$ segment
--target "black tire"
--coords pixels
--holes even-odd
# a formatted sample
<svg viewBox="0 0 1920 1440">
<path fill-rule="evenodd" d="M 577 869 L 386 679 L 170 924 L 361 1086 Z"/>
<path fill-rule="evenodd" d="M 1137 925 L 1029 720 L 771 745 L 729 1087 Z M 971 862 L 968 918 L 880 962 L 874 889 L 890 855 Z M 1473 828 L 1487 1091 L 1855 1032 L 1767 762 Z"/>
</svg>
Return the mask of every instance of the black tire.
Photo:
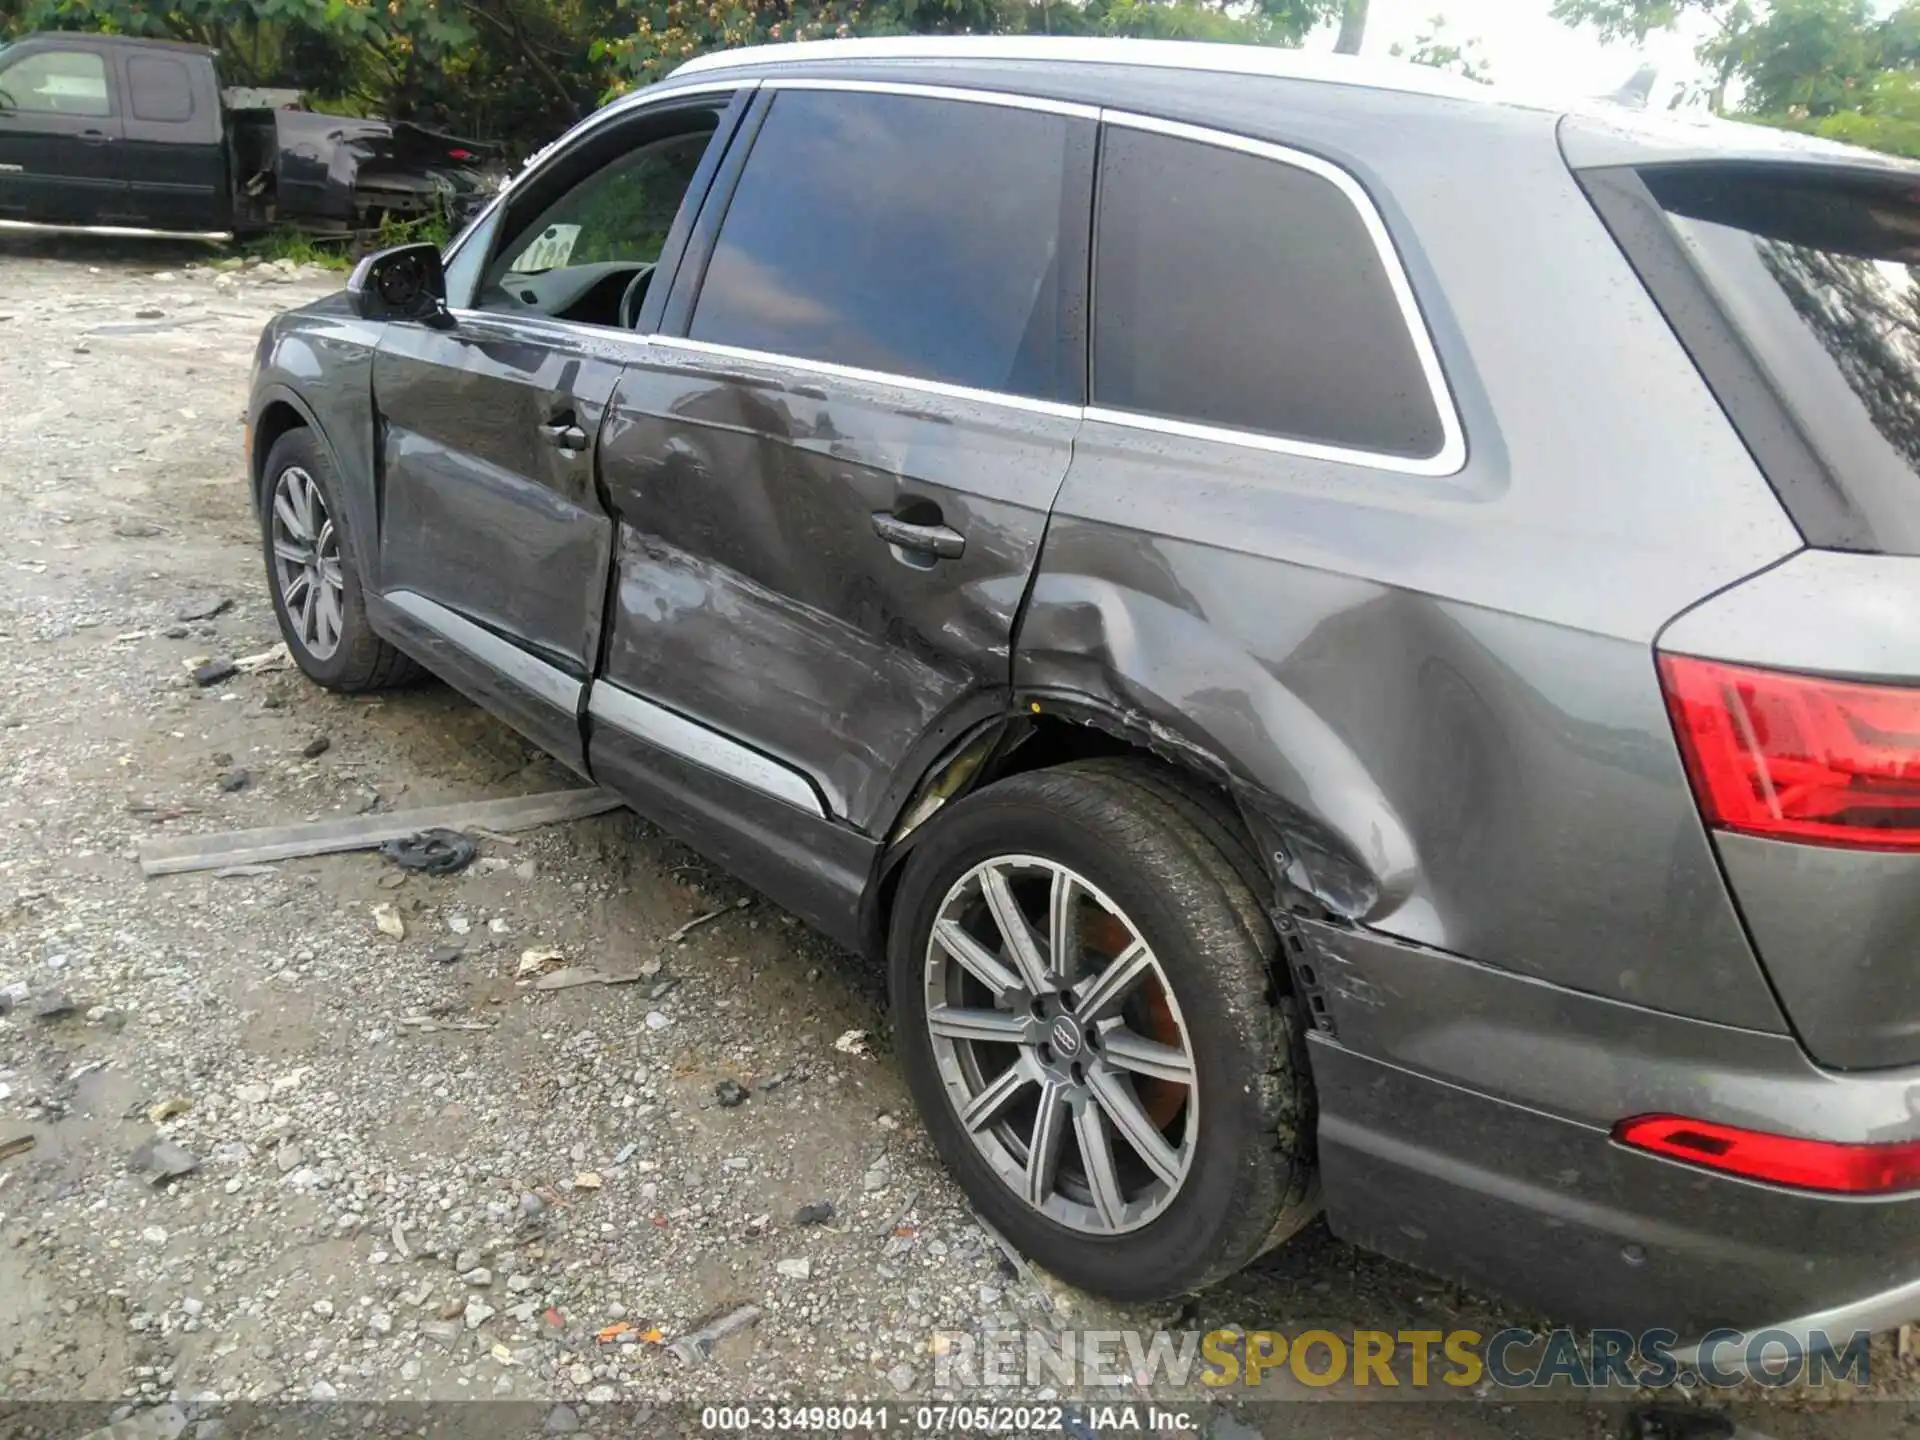
<svg viewBox="0 0 1920 1440">
<path fill-rule="evenodd" d="M 359 553 L 346 511 L 342 487 L 324 446 L 306 428 L 296 428 L 278 438 L 268 455 L 262 477 L 260 515 L 268 587 L 279 626 L 292 658 L 304 674 L 323 687 L 343 693 L 362 693 L 393 688 L 414 681 L 422 673 L 417 663 L 375 633 L 367 617 L 360 576 Z M 330 654 L 318 655 L 306 644 L 291 616 L 276 573 L 273 537 L 274 497 L 281 476 L 295 467 L 311 475 L 337 531 L 342 582 L 341 619 L 338 643 Z"/>
<path fill-rule="evenodd" d="M 982 1214 L 1033 1261 L 1081 1288 L 1125 1301 L 1160 1299 L 1200 1288 L 1226 1277 L 1307 1223 L 1320 1209 L 1313 1149 L 1314 1104 L 1302 1022 L 1283 980 L 1276 935 L 1250 888 L 1252 857 L 1230 817 L 1169 772 L 1141 762 L 1102 759 L 1018 775 L 972 794 L 933 821 L 908 860 L 887 938 L 897 1043 L 908 1081 L 939 1152 Z M 1064 1225 L 1031 1206 L 1002 1179 L 969 1136 L 941 1077 L 928 1030 L 925 969 L 931 930 L 950 888 L 980 862 L 1007 854 L 1031 855 L 1068 866 L 1100 889 L 1130 919 L 1159 961 L 1192 1040 L 1201 1122 L 1185 1181 L 1162 1212 L 1138 1228 L 1104 1236 Z"/>
</svg>

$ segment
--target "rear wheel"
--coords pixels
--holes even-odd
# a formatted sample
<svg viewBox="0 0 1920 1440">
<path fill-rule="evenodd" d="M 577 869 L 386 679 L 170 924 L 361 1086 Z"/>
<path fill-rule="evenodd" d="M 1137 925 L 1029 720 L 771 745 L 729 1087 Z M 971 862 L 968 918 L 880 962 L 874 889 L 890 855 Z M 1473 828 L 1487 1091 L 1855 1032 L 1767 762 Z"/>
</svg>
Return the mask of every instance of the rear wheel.
<svg viewBox="0 0 1920 1440">
<path fill-rule="evenodd" d="M 1127 1300 L 1163 1297 L 1219 1280 L 1304 1223 L 1318 1207 L 1311 1157 L 1311 1098 L 1301 1031 L 1289 997 L 1274 992 L 1275 939 L 1208 809 L 1164 776 L 1132 762 L 1094 761 L 1009 778 L 956 804 L 918 845 L 903 879 L 889 939 L 893 1001 L 906 1073 L 940 1152 L 984 1215 L 1038 1263 L 1083 1287 Z"/>
<path fill-rule="evenodd" d="M 331 461 L 310 430 L 293 429 L 276 440 L 266 461 L 261 518 L 269 587 L 279 625 L 293 659 L 304 673 L 325 687 L 349 693 L 387 688 L 409 681 L 419 673 L 416 664 L 373 632 L 365 610 L 357 555 Z"/>
</svg>

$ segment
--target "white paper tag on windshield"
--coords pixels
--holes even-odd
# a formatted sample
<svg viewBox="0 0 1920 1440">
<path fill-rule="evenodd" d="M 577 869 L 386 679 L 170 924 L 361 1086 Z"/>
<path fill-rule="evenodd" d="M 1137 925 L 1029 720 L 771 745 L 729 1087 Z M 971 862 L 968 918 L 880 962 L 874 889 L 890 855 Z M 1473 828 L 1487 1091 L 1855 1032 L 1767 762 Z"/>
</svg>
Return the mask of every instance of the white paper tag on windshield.
<svg viewBox="0 0 1920 1440">
<path fill-rule="evenodd" d="M 529 274 L 566 266 L 580 234 L 581 225 L 557 224 L 548 227 L 520 254 L 510 267 L 513 273 Z"/>
</svg>

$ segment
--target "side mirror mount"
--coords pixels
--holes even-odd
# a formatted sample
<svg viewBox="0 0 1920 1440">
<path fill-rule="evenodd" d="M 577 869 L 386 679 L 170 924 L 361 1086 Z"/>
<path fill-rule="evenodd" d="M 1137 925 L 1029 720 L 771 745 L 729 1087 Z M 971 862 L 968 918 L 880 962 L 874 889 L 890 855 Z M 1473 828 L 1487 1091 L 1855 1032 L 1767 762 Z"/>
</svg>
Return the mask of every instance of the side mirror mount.
<svg viewBox="0 0 1920 1440">
<path fill-rule="evenodd" d="M 447 308 L 447 285 L 440 250 L 432 244 L 418 243 L 390 248 L 365 257 L 356 266 L 347 283 L 347 292 L 354 310 L 361 318 L 380 321 L 411 320 L 439 328 L 449 328 L 453 322 Z"/>
</svg>

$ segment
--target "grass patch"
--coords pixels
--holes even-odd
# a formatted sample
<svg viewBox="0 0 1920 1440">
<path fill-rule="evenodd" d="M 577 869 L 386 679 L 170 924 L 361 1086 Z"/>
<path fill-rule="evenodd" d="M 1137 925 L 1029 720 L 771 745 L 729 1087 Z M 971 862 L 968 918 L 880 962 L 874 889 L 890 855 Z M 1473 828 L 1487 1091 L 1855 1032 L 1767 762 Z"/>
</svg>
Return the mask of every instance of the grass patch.
<svg viewBox="0 0 1920 1440">
<path fill-rule="evenodd" d="M 320 239 L 297 232 L 278 232 L 252 240 L 239 247 L 239 254 L 265 261 L 290 261 L 297 264 L 312 264 L 331 270 L 343 272 L 350 270 L 353 264 L 350 238 Z"/>
<path fill-rule="evenodd" d="M 239 246 L 238 253 L 264 261 L 290 261 L 296 264 L 310 264 L 340 272 L 350 271 L 358 255 L 409 243 L 429 243 L 444 248 L 452 236 L 452 226 L 445 215 L 433 214 L 408 221 L 387 217 L 376 230 L 355 235 L 317 236 L 294 230 L 277 231 Z"/>
</svg>

